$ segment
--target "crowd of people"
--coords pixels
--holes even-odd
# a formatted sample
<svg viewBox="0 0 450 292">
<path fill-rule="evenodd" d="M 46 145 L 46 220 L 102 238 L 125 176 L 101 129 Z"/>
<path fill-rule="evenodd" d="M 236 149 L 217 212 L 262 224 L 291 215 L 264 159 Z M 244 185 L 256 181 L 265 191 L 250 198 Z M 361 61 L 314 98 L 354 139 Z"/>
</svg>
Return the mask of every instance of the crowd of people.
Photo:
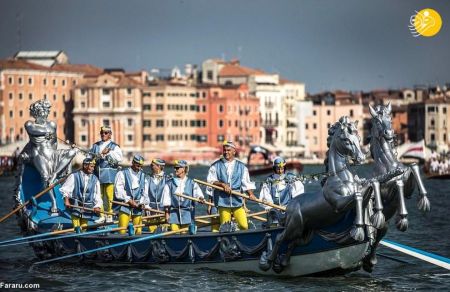
<svg viewBox="0 0 450 292">
<path fill-rule="evenodd" d="M 139 226 L 132 229 L 134 234 L 142 234 L 143 214 L 152 217 L 147 223 L 150 232 L 155 232 L 161 226 L 176 231 L 195 224 L 196 202 L 208 205 L 208 214 L 218 214 L 218 219 L 212 219 L 211 231 L 218 232 L 221 226 L 234 220 L 239 230 L 245 230 L 249 228 L 247 217 L 246 201 L 241 197 L 233 194 L 233 191 L 245 194 L 251 199 L 256 199 L 254 192 L 256 188 L 251 179 L 246 165 L 236 158 L 236 145 L 230 141 L 225 141 L 222 145 L 223 155 L 211 164 L 206 179 L 207 183 L 220 187 L 221 190 L 209 188 L 204 193 L 199 184 L 189 177 L 189 166 L 187 161 L 181 159 L 173 161 L 174 176 L 165 173 L 166 161 L 156 157 L 150 161 L 151 174 L 147 174 L 142 171 L 145 164 L 144 158 L 138 154 L 133 155 L 130 167 L 119 170 L 118 164 L 124 159 L 119 145 L 112 141 L 112 129 L 104 125 L 100 130 L 101 140 L 95 143 L 84 160 L 80 170 L 70 175 L 60 189 L 64 199 L 65 207 L 70 210 L 73 226 L 77 228 L 95 219 L 95 223 L 112 222 L 116 216 L 121 234 L 130 233 L 129 226 Z M 273 173 L 263 185 L 259 197 L 264 201 L 284 206 L 294 197 L 304 192 L 303 184 L 297 180 L 287 180 L 285 170 L 286 161 L 278 156 L 273 162 Z M 282 213 L 263 205 L 269 213 L 268 218 L 269 224 L 277 224 Z"/>
<path fill-rule="evenodd" d="M 431 155 L 431 159 L 430 159 L 428 168 L 430 173 L 433 174 L 437 174 L 441 175 L 450 173 L 450 153 L 445 154 L 444 152 L 440 155 L 433 151 Z"/>
</svg>

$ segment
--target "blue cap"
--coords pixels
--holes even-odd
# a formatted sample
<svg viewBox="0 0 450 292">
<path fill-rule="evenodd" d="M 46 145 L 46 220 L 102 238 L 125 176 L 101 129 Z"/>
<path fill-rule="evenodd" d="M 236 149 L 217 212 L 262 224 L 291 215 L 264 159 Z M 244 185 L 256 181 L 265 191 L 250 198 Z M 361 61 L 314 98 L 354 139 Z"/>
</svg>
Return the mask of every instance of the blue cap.
<svg viewBox="0 0 450 292">
<path fill-rule="evenodd" d="M 165 166 L 166 163 L 165 160 L 158 158 L 156 158 L 152 160 L 152 163 L 157 164 L 155 165 Z"/>
<path fill-rule="evenodd" d="M 95 159 L 93 158 L 95 157 L 86 157 L 83 161 L 83 165 L 86 164 L 90 164 L 95 165 L 96 163 Z"/>
<path fill-rule="evenodd" d="M 134 154 L 133 161 L 133 162 L 138 164 L 143 165 L 144 163 L 144 159 L 141 155 L 137 154 L 135 156 Z"/>
<path fill-rule="evenodd" d="M 174 163 L 174 167 L 184 167 L 184 168 L 188 166 L 188 165 L 187 161 L 183 160 L 175 160 Z"/>
<path fill-rule="evenodd" d="M 277 156 L 279 157 L 276 157 L 273 161 L 273 166 L 282 167 L 284 167 L 286 164 L 286 162 L 284 158 Z"/>
<path fill-rule="evenodd" d="M 236 149 L 236 145 L 231 141 L 225 140 L 224 141 L 222 145 L 224 146 L 228 146 Z"/>
</svg>

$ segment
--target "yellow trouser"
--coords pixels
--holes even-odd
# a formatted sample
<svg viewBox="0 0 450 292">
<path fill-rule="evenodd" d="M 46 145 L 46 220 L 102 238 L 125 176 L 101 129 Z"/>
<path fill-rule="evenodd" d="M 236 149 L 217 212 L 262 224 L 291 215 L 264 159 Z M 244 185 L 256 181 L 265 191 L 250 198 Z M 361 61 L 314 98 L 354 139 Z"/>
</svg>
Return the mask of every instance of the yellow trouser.
<svg viewBox="0 0 450 292">
<path fill-rule="evenodd" d="M 142 224 L 142 215 L 130 215 L 126 213 L 122 212 L 119 212 L 119 222 L 118 226 L 119 228 L 124 227 L 128 227 L 129 221 L 130 223 L 130 217 L 132 220 L 132 224 L 134 225 L 138 225 Z M 137 235 L 142 234 L 142 227 L 135 227 L 135 234 Z M 119 230 L 119 234 L 126 234 L 127 230 L 125 229 L 123 230 Z"/>
<path fill-rule="evenodd" d="M 80 226 L 80 227 L 83 226 L 87 226 L 88 224 L 88 219 L 82 218 L 77 217 L 73 215 L 71 215 L 71 217 L 72 223 L 74 228 Z"/>
<path fill-rule="evenodd" d="M 189 224 L 179 224 L 171 223 L 170 226 L 172 231 L 177 231 L 181 229 L 189 226 Z M 188 232 L 186 231 L 184 232 L 182 233 L 184 233 Z"/>
<path fill-rule="evenodd" d="M 149 230 L 151 233 L 155 232 L 155 231 L 159 225 L 164 225 L 165 221 L 165 219 L 163 218 L 153 218 L 146 221 L 149 225 Z"/>
<path fill-rule="evenodd" d="M 112 212 L 112 203 L 114 196 L 114 184 L 110 183 L 106 184 L 101 184 L 101 191 L 103 202 L 103 206 L 102 211 L 111 212 Z M 102 212 L 100 216 L 104 216 Z"/>
<path fill-rule="evenodd" d="M 243 206 L 239 207 L 235 207 L 233 208 L 227 207 L 218 207 L 218 210 L 220 218 L 220 224 L 222 224 L 226 222 L 231 221 L 231 215 L 233 215 L 237 223 L 240 230 L 246 230 L 248 229 L 248 225 L 246 213 Z"/>
</svg>

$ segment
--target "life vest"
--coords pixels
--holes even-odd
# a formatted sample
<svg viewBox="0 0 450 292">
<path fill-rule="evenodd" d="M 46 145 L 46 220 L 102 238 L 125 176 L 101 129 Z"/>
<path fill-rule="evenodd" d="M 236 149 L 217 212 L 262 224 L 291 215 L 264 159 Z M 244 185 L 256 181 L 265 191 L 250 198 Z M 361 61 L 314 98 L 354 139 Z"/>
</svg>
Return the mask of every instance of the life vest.
<svg viewBox="0 0 450 292">
<path fill-rule="evenodd" d="M 213 197 L 214 195 L 214 202 L 215 206 L 220 207 L 239 207 L 243 205 L 243 198 L 218 190 L 214 190 Z M 231 182 L 230 184 L 233 191 L 242 192 L 242 179 L 244 174 L 245 164 L 238 160 L 235 160 L 234 168 L 232 173 Z M 228 178 L 227 170 L 223 159 L 219 159 L 214 162 L 211 166 L 215 166 L 218 180 L 222 182 L 228 183 L 229 179 Z"/>
<path fill-rule="evenodd" d="M 162 194 L 167 181 L 170 180 L 168 176 L 164 174 L 160 180 L 158 184 L 158 185 L 154 183 L 153 178 L 153 176 L 150 177 L 149 182 L 148 195 L 150 202 L 150 208 L 158 210 L 164 210 L 164 207 L 162 203 Z"/>
<path fill-rule="evenodd" d="M 88 208 L 94 208 L 94 200 L 95 190 L 96 184 L 98 180 L 95 175 L 89 175 L 89 180 L 88 178 L 87 186 L 85 186 L 84 181 L 82 174 L 82 171 L 79 171 L 74 174 L 74 188 L 72 198 L 68 199 L 70 200 L 72 205 L 76 206 L 80 206 Z M 72 208 L 71 214 L 75 216 L 80 218 L 91 219 L 95 214 L 91 211 L 87 211 L 76 208 Z"/>
<path fill-rule="evenodd" d="M 168 224 L 190 224 L 195 216 L 195 202 L 188 199 L 180 200 L 180 197 L 175 194 L 178 186 L 177 178 L 173 178 L 167 182 L 169 187 L 171 198 L 170 215 Z M 183 192 L 184 195 L 192 197 L 194 196 L 194 182 L 191 178 L 187 178 Z"/>
<path fill-rule="evenodd" d="M 110 183 L 114 183 L 115 179 L 115 175 L 116 176 L 118 171 L 116 167 L 110 164 L 107 159 L 101 158 L 96 161 L 95 173 L 99 179 L 99 180 L 101 184 Z M 97 141 L 99 142 L 94 143 L 93 148 L 92 146 L 91 152 L 96 154 L 100 154 L 100 146 L 105 142 L 101 141 Z M 113 150 L 119 145 L 112 141 L 111 141 L 107 147 Z"/>
<path fill-rule="evenodd" d="M 128 196 L 130 196 L 135 202 L 139 202 L 143 194 L 145 186 L 145 176 L 144 172 L 140 171 L 139 171 L 138 175 L 139 179 L 139 187 L 133 190 L 131 188 L 132 185 L 131 168 L 126 168 L 123 172 L 125 180 L 125 190 Z M 124 206 L 120 206 L 119 211 L 123 212 L 129 215 L 142 215 L 142 210 L 137 208 L 132 208 Z"/>
</svg>

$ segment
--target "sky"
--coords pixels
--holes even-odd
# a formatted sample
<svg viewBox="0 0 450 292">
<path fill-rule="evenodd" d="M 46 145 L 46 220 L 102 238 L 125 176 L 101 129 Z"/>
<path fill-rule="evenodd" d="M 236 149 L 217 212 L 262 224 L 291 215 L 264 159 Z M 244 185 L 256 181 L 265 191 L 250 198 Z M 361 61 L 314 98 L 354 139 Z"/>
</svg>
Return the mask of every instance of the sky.
<svg viewBox="0 0 450 292">
<path fill-rule="evenodd" d="M 351 90 L 396 89 L 418 85 L 443 85 L 450 82 L 450 1 L 384 0 L 371 1 L 349 0 L 271 0 L 222 0 L 177 0 L 79 0 L 75 1 L 57 0 L 0 0 L 0 59 L 11 57 L 19 50 L 63 50 L 68 54 L 70 62 L 76 64 L 92 64 L 103 68 L 120 67 L 127 71 L 148 70 L 155 68 L 183 68 L 186 63 L 199 65 L 208 58 L 240 59 L 242 65 L 263 70 L 270 73 L 279 73 L 284 78 L 304 83 L 308 93 L 315 93 L 326 90 Z M 433 37 L 413 37 L 408 28 L 411 15 L 425 8 L 432 8 L 440 14 L 443 24 L 439 33 Z"/>
</svg>

